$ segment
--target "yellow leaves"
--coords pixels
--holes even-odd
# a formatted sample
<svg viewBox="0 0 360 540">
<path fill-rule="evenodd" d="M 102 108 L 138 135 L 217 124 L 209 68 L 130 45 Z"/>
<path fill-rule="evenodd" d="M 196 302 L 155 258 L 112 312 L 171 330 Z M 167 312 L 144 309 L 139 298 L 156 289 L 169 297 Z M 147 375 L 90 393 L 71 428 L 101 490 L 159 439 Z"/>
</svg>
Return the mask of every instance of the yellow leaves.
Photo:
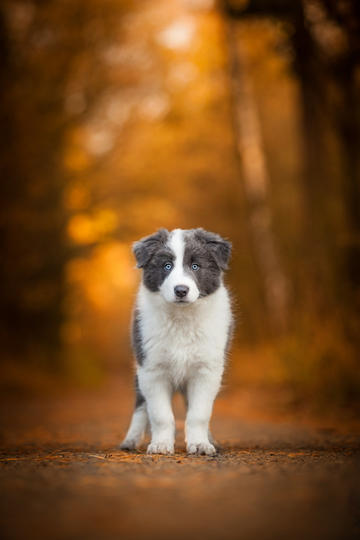
<svg viewBox="0 0 360 540">
<path fill-rule="evenodd" d="M 194 18 L 188 17 L 182 17 L 177 19 L 159 33 L 157 37 L 158 42 L 163 46 L 176 51 L 187 51 L 191 46 L 196 28 Z"/>
<path fill-rule="evenodd" d="M 118 224 L 118 219 L 116 213 L 109 209 L 102 209 L 91 215 L 85 214 L 78 214 L 71 218 L 68 225 L 68 234 L 72 241 L 79 244 L 84 244 L 96 242 L 108 234 L 114 231 Z"/>
<path fill-rule="evenodd" d="M 288 30 L 285 24 L 274 24 L 274 22 L 266 19 L 262 20 L 257 20 L 243 22 L 239 27 L 238 36 L 242 49 L 246 51 L 246 55 L 248 60 L 247 68 L 256 85 L 257 80 L 260 86 L 273 80 L 277 83 L 282 82 L 289 85 L 288 77 L 289 73 L 290 51 L 287 45 L 288 41 Z M 282 54 L 275 52 L 280 49 Z M 259 33 L 261 33 L 261 39 L 259 39 Z M 261 87 L 258 92 L 261 94 Z"/>
<path fill-rule="evenodd" d="M 89 243 L 95 241 L 97 238 L 96 232 L 93 226 L 92 220 L 84 214 L 79 214 L 71 219 L 68 225 L 68 234 L 72 240 L 78 243 Z"/>
<path fill-rule="evenodd" d="M 80 173 L 88 169 L 93 163 L 94 159 L 111 149 L 113 144 L 112 136 L 109 130 L 105 129 L 101 129 L 95 125 L 79 125 L 68 132 L 65 142 L 64 159 L 64 164 L 70 173 Z"/>
<path fill-rule="evenodd" d="M 83 214 L 79 214 L 71 219 L 68 225 L 68 234 L 72 240 L 78 243 L 89 243 L 96 240 L 96 235 L 92 223 L 91 219 L 87 216 Z"/>
<path fill-rule="evenodd" d="M 89 303 L 95 308 L 102 311 L 106 311 L 112 309 L 124 300 L 124 293 L 128 300 L 132 290 L 136 282 L 136 273 L 134 270 L 134 262 L 130 246 L 124 243 L 111 242 L 103 245 L 96 249 L 89 259 L 78 258 L 73 260 L 68 264 L 67 271 L 67 276 L 69 284 L 78 286 Z"/>
<path fill-rule="evenodd" d="M 126 210 L 126 219 L 131 221 L 132 225 L 135 229 L 151 231 L 162 226 L 169 227 L 175 227 L 178 219 L 178 212 L 174 205 L 167 199 L 160 197 L 148 197 L 144 199 L 136 200 L 127 206 Z"/>
<path fill-rule="evenodd" d="M 79 126 L 77 128 L 72 130 L 68 133 L 65 141 L 64 162 L 65 167 L 72 173 L 78 173 L 83 171 L 89 167 L 91 163 L 90 157 L 84 148 L 83 144 L 84 134 L 85 136 L 84 129 Z"/>
<path fill-rule="evenodd" d="M 89 167 L 90 163 L 90 159 L 87 153 L 82 148 L 78 147 L 69 147 L 66 151 L 64 157 L 64 164 L 67 169 L 71 172 L 80 172 Z"/>
<path fill-rule="evenodd" d="M 66 207 L 70 210 L 80 210 L 86 207 L 90 202 L 90 194 L 88 189 L 82 184 L 78 183 L 68 188 L 65 194 L 65 200 L 64 200 Z"/>
<path fill-rule="evenodd" d="M 224 49 L 223 51 L 222 44 L 221 28 L 222 21 L 218 14 L 213 12 L 202 15 L 199 25 L 198 39 L 196 45 L 193 50 L 193 60 L 198 69 L 204 76 L 209 77 L 214 70 L 217 70 L 222 67 L 225 60 Z M 217 76 L 219 76 L 219 72 L 217 72 Z"/>
</svg>

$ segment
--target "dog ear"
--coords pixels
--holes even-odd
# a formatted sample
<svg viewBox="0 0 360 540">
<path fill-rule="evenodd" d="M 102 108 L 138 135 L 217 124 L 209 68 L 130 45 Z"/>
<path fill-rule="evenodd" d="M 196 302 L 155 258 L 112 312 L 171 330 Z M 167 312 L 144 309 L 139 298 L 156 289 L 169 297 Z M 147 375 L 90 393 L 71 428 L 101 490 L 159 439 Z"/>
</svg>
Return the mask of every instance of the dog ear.
<svg viewBox="0 0 360 540">
<path fill-rule="evenodd" d="M 209 232 L 201 228 L 198 229 L 196 229 L 196 234 L 197 238 L 201 241 L 210 249 L 213 254 L 218 265 L 221 270 L 227 270 L 229 261 L 231 255 L 232 247 L 232 243 L 224 239 L 219 235 L 215 233 Z"/>
<path fill-rule="evenodd" d="M 133 252 L 135 256 L 137 263 L 137 268 L 143 268 L 150 260 L 154 254 L 159 248 L 160 246 L 165 244 L 168 238 L 169 232 L 165 229 L 159 229 L 157 232 L 149 236 L 145 237 L 138 241 L 133 244 Z"/>
</svg>

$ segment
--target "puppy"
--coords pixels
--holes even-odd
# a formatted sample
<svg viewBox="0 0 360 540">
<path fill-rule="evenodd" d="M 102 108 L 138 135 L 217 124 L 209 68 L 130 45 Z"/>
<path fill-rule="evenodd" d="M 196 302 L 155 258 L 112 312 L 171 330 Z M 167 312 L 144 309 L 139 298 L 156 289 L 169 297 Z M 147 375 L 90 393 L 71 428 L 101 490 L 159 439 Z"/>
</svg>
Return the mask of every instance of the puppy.
<svg viewBox="0 0 360 540">
<path fill-rule="evenodd" d="M 223 282 L 223 272 L 227 269 L 231 251 L 231 244 L 216 234 L 198 228 L 189 230 L 176 229 L 170 232 L 163 229 L 135 243 L 133 249 L 138 267 L 143 270 L 143 278 L 138 293 L 133 317 L 132 340 L 136 361 L 136 375 L 135 379 L 136 399 L 135 408 L 126 437 L 120 447 L 125 450 L 134 450 L 140 443 L 150 421 L 151 441 L 147 448 L 149 454 L 174 454 L 175 422 L 171 404 L 173 393 L 178 390 L 184 395 L 187 406 L 185 432 L 187 453 L 212 455 L 216 452 L 209 430 L 209 423 L 215 398 L 220 388 L 226 353 L 231 333 L 232 317 L 228 292 Z"/>
</svg>

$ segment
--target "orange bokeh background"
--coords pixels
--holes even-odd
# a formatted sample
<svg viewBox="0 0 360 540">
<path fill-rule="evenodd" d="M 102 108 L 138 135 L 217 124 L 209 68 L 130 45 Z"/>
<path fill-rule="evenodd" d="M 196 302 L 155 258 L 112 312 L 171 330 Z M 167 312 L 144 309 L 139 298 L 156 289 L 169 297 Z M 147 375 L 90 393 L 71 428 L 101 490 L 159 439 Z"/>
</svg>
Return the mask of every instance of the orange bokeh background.
<svg viewBox="0 0 360 540">
<path fill-rule="evenodd" d="M 210 0 L 154 0 L 140 3 L 115 0 L 77 0 L 60 2 L 5 2 L 1 14 L 2 45 L 5 56 L 2 72 L 3 162 L 4 301 L 2 313 L 4 361 L 3 388 L 32 387 L 35 371 L 84 384 L 99 384 L 114 373 L 131 374 L 129 323 L 139 277 L 131 251 L 132 242 L 158 228 L 201 227 L 218 232 L 233 242 L 233 260 L 227 280 L 232 292 L 237 324 L 227 382 L 232 391 L 261 387 L 284 397 L 284 406 L 304 405 L 329 410 L 340 406 L 356 411 L 360 385 L 358 354 L 360 288 L 357 273 L 359 254 L 359 222 L 354 202 L 358 192 L 360 167 L 355 151 L 360 140 L 359 100 L 349 101 L 359 91 L 358 14 L 352 2 L 343 2 L 343 12 L 325 1 L 287 2 L 214 2 Z"/>
</svg>

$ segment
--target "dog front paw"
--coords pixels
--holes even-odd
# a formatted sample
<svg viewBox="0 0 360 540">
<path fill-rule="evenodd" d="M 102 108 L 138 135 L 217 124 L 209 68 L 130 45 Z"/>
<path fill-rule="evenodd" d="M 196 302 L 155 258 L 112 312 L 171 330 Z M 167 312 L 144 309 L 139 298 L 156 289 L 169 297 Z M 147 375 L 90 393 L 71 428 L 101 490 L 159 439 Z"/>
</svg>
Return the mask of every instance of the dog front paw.
<svg viewBox="0 0 360 540">
<path fill-rule="evenodd" d="M 216 454 L 217 452 L 215 446 L 209 442 L 203 442 L 201 443 L 189 443 L 187 446 L 187 453 L 193 455 L 207 455 L 211 456 Z"/>
<path fill-rule="evenodd" d="M 174 454 L 174 445 L 173 443 L 168 441 L 163 441 L 165 442 L 152 442 L 148 445 L 147 449 L 147 453 L 150 454 Z"/>
</svg>

